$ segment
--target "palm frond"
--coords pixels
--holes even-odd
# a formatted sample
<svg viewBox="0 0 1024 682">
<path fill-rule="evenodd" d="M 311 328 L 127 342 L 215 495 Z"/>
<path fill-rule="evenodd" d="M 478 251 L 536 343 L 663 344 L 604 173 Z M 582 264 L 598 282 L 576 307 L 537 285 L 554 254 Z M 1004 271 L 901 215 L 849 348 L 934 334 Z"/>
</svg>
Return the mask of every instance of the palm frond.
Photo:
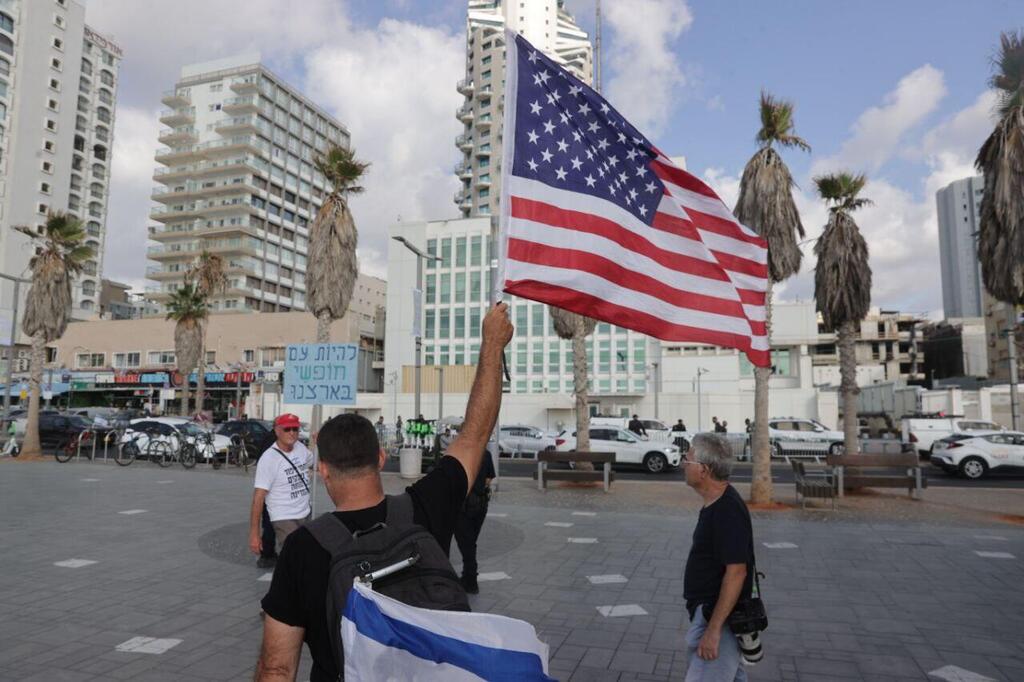
<svg viewBox="0 0 1024 682">
<path fill-rule="evenodd" d="M 61 212 L 50 212 L 41 232 L 25 226 L 16 226 L 16 230 L 28 236 L 38 246 L 38 252 L 28 261 L 33 277 L 26 301 L 26 310 L 21 329 L 29 336 L 42 335 L 47 342 L 57 339 L 63 334 L 70 319 L 72 300 L 71 290 L 72 276 L 80 272 L 85 262 L 95 256 L 93 249 L 83 244 L 86 234 L 79 219 L 72 214 Z"/>
<path fill-rule="evenodd" d="M 740 185 L 740 193 L 734 212 L 738 221 L 753 230 L 768 241 L 769 274 L 773 281 L 780 282 L 797 273 L 803 256 L 798 242 L 805 234 L 792 191 L 795 184 L 787 167 L 777 152 L 770 146 L 764 146 L 754 154 L 744 169 Z"/>
<path fill-rule="evenodd" d="M 584 337 L 589 336 L 596 327 L 596 320 L 555 306 L 548 306 L 555 332 L 562 339 L 570 340 L 578 335 Z"/>
<path fill-rule="evenodd" d="M 761 127 L 755 138 L 762 146 L 770 147 L 776 143 L 783 147 L 797 147 L 804 151 L 810 151 L 811 147 L 804 139 L 793 134 L 794 124 L 793 117 L 794 105 L 790 101 L 778 99 L 766 91 L 762 90 L 760 98 L 760 111 Z"/>
<path fill-rule="evenodd" d="M 872 276 L 867 245 L 857 225 L 846 210 L 832 210 L 828 222 L 814 249 L 817 259 L 815 270 L 815 295 L 817 310 L 821 313 L 824 325 L 830 331 L 837 331 L 842 324 L 859 322 L 866 317 L 870 304 Z"/>
<path fill-rule="evenodd" d="M 333 186 L 333 193 L 344 196 L 350 194 L 361 193 L 365 189 L 357 184 L 370 167 L 369 163 L 362 162 L 356 159 L 354 150 L 332 143 L 325 152 L 316 155 L 314 159 L 314 166 L 327 180 Z"/>
<path fill-rule="evenodd" d="M 993 62 L 995 72 L 990 80 L 990 85 L 998 91 L 998 100 L 997 109 L 1001 117 L 1005 116 L 1014 108 L 1024 105 L 1024 32 L 1007 32 L 1000 35 L 1000 48 Z"/>
<path fill-rule="evenodd" d="M 848 213 L 870 204 L 870 200 L 858 196 L 867 182 L 865 174 L 855 174 L 845 171 L 832 174 L 818 176 L 813 179 L 819 194 L 830 206 L 831 211 Z"/>
<path fill-rule="evenodd" d="M 187 271 L 185 276 L 186 282 L 194 283 L 197 290 L 204 295 L 208 297 L 222 292 L 226 289 L 228 281 L 225 271 L 225 262 L 221 256 L 203 250 L 198 258 Z"/>
<path fill-rule="evenodd" d="M 167 311 L 165 319 L 179 322 L 187 320 L 198 320 L 207 318 L 209 310 L 206 297 L 193 283 L 186 283 L 173 292 L 166 305 Z"/>
<path fill-rule="evenodd" d="M 1013 304 L 1024 304 L 1024 196 L 1020 190 L 1024 185 L 1024 105 L 1010 109 L 1000 120 L 991 134 L 982 145 L 975 163 L 977 168 L 984 176 L 984 189 L 981 203 L 978 242 L 978 255 L 981 265 L 983 281 L 987 290 L 998 300 Z"/>
</svg>

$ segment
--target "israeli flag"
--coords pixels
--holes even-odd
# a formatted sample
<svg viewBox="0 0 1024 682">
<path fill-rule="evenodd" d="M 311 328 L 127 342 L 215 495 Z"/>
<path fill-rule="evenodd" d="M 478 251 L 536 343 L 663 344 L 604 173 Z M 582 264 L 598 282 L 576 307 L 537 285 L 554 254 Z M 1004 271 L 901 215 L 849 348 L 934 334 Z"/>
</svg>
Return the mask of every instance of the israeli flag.
<svg viewBox="0 0 1024 682">
<path fill-rule="evenodd" d="M 479 680 L 554 681 L 548 674 L 548 646 L 538 639 L 534 627 L 527 622 L 498 615 L 434 610 L 409 606 L 376 592 L 357 580 L 349 594 L 341 625 L 345 664 L 345 679 L 349 681 L 475 681 Z"/>
</svg>

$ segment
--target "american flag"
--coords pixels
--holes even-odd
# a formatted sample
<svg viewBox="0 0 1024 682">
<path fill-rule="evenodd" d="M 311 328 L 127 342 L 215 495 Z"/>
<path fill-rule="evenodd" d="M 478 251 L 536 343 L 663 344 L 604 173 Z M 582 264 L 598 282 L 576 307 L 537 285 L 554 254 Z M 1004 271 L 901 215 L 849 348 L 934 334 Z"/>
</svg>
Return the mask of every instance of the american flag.
<svg viewBox="0 0 1024 682">
<path fill-rule="evenodd" d="M 500 226 L 503 252 L 504 291 L 582 314 L 669 341 L 693 341 L 743 350 L 754 365 L 770 365 L 765 323 L 765 293 L 767 281 L 767 250 L 765 241 L 739 223 L 710 187 L 674 164 L 597 93 L 515 33 L 506 30 L 507 60 Z"/>
</svg>

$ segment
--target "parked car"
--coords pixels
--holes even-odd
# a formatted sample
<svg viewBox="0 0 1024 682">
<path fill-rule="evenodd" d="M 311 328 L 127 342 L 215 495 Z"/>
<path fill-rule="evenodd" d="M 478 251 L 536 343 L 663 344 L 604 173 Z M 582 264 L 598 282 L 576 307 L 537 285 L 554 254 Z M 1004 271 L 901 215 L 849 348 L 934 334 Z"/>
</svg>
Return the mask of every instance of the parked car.
<svg viewBox="0 0 1024 682">
<path fill-rule="evenodd" d="M 912 445 L 921 455 L 929 456 L 932 452 L 932 447 L 935 442 L 941 439 L 954 434 L 980 434 L 1001 431 L 1003 427 L 991 421 L 965 418 L 934 415 L 935 416 L 906 416 L 901 419 L 901 436 L 904 443 Z"/>
<path fill-rule="evenodd" d="M 70 440 L 78 438 L 82 432 L 91 430 L 92 422 L 76 415 L 66 415 L 54 412 L 42 412 L 39 417 L 39 431 L 41 447 L 46 450 L 68 442 Z"/>
<path fill-rule="evenodd" d="M 527 425 L 502 425 L 499 430 L 499 444 L 501 453 L 516 456 L 527 454 L 533 455 L 555 445 L 555 439 L 547 435 L 539 428 Z"/>
<path fill-rule="evenodd" d="M 274 437 L 273 423 L 269 421 L 252 419 L 244 420 L 231 420 L 221 423 L 214 429 L 214 433 L 226 437 L 230 440 L 234 436 L 241 436 L 251 457 L 258 457 L 266 448 Z"/>
<path fill-rule="evenodd" d="M 648 473 L 660 473 L 680 465 L 681 455 L 678 447 L 666 443 L 645 441 L 633 433 L 624 429 L 600 426 L 589 429 L 590 450 L 596 452 L 614 452 L 616 456 L 616 464 L 642 465 Z M 576 444 L 576 432 L 563 431 L 555 440 L 555 449 L 562 452 L 575 450 Z"/>
<path fill-rule="evenodd" d="M 934 442 L 931 458 L 932 465 L 950 474 L 959 474 L 966 478 L 974 480 L 984 477 L 990 470 L 997 469 L 1004 470 L 1019 469 L 1024 470 L 1024 433 L 1009 431 L 999 431 L 981 435 L 960 434 Z"/>
<path fill-rule="evenodd" d="M 769 437 L 771 445 L 771 457 L 826 454 L 841 454 L 843 450 L 844 432 L 829 429 L 821 423 L 813 419 L 786 417 L 769 419 Z"/>
<path fill-rule="evenodd" d="M 648 440 L 655 441 L 662 441 L 671 442 L 673 438 L 670 431 L 670 427 L 660 420 L 654 419 L 637 418 L 643 426 Z M 600 426 L 611 427 L 629 430 L 630 417 L 591 417 L 591 426 Z"/>
<path fill-rule="evenodd" d="M 144 453 L 151 437 L 175 447 L 179 445 L 182 439 L 195 444 L 198 438 L 207 432 L 189 419 L 180 417 L 151 417 L 132 420 L 122 436 L 121 443 L 126 444 L 137 438 L 136 443 L 140 451 Z M 202 458 L 210 459 L 217 455 L 224 455 L 230 445 L 230 438 L 220 434 L 212 434 L 212 446 L 203 446 Z"/>
</svg>

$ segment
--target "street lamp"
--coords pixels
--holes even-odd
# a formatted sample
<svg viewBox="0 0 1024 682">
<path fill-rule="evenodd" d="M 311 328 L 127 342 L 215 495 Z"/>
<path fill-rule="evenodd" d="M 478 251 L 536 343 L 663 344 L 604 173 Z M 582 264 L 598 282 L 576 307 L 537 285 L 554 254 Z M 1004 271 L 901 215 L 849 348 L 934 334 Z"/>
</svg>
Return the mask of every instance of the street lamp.
<svg viewBox="0 0 1024 682">
<path fill-rule="evenodd" d="M 651 379 L 654 385 L 654 418 L 659 420 L 659 404 L 660 382 L 660 372 L 659 374 L 660 363 L 654 361 L 651 365 L 652 370 Z"/>
<path fill-rule="evenodd" d="M 421 378 L 422 356 L 422 337 L 420 325 L 423 270 L 423 259 L 439 262 L 440 258 L 426 254 L 402 236 L 394 236 L 394 240 L 402 244 L 416 255 L 417 259 L 415 298 L 414 304 L 415 360 L 415 367 L 414 388 L 415 392 L 414 409 L 414 414 L 418 416 L 421 411 Z"/>
<path fill-rule="evenodd" d="M 702 428 L 702 401 L 701 378 L 703 374 L 709 373 L 709 370 L 702 368 L 698 368 L 696 377 L 697 397 L 697 407 L 698 415 L 697 432 L 699 433 Z"/>
</svg>

